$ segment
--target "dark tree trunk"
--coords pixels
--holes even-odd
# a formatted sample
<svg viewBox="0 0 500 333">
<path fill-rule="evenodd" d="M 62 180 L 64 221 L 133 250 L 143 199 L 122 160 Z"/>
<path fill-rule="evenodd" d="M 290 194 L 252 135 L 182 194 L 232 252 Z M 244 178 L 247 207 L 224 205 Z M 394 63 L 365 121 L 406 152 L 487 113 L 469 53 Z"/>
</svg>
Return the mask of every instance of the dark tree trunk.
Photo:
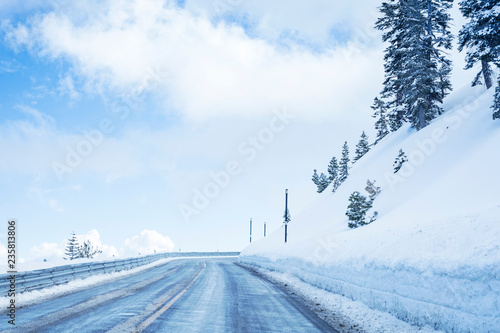
<svg viewBox="0 0 500 333">
<path fill-rule="evenodd" d="M 486 87 L 489 89 L 493 86 L 492 85 L 491 70 L 489 65 L 487 61 L 481 60 L 482 70 L 483 75 Z"/>
<path fill-rule="evenodd" d="M 425 114 L 425 110 L 422 104 L 420 102 L 418 113 L 418 130 L 420 130 L 424 128 L 427 124 L 426 125 Z"/>
</svg>

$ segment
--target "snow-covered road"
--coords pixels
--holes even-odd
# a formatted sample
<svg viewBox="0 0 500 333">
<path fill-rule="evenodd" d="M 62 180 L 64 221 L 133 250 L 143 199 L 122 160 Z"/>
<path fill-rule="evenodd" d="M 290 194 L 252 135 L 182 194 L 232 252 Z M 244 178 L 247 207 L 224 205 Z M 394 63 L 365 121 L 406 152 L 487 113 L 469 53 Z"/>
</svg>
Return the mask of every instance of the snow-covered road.
<svg viewBox="0 0 500 333">
<path fill-rule="evenodd" d="M 16 330 L 4 330 L 9 327 L 5 320 L 0 323 L 1 332 L 13 331 L 20 332 L 211 332 L 336 332 L 302 304 L 298 298 L 285 292 L 276 285 L 271 283 L 235 264 L 235 258 L 218 258 L 216 259 L 185 259 L 172 261 L 139 274 L 91 288 L 18 310 L 16 315 L 17 321 Z"/>
</svg>

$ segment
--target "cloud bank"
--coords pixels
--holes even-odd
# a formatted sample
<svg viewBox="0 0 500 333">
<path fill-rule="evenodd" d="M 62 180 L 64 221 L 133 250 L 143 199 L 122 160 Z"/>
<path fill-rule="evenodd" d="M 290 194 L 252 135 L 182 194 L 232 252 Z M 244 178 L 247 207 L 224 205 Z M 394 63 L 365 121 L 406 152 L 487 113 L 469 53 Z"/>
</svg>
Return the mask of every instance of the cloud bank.
<svg viewBox="0 0 500 333">
<path fill-rule="evenodd" d="M 352 41 L 328 47 L 319 52 L 296 40 L 288 41 L 285 47 L 269 38 L 276 29 L 291 30 L 289 19 L 265 29 L 266 15 L 258 10 L 259 6 L 241 7 L 259 17 L 255 30 L 266 30 L 252 36 L 241 26 L 223 21 L 214 22 L 207 11 L 191 11 L 160 0 L 129 1 L 108 0 L 96 3 L 80 4 L 35 17 L 29 23 L 9 26 L 7 38 L 14 47 L 28 49 L 40 56 L 50 59 L 63 59 L 73 65 L 75 74 L 86 82 L 86 89 L 101 92 L 107 89 L 122 93 L 145 88 L 145 81 L 155 79 L 154 92 L 163 99 L 166 112 L 176 111 L 190 119 L 198 120 L 217 115 L 253 115 L 271 112 L 272 108 L 288 107 L 314 119 L 328 117 L 335 119 L 346 115 L 359 105 L 370 105 L 374 89 L 373 82 L 382 82 L 382 59 L 379 38 L 372 30 L 363 30 L 365 26 L 371 27 L 375 17 L 364 17 L 368 22 L 349 33 Z M 323 18 L 319 27 L 310 24 L 312 30 L 308 32 L 304 20 L 297 28 L 308 36 L 325 30 L 325 24 L 339 24 Z M 65 80 L 65 89 L 77 97 L 71 81 Z M 338 7 L 341 12 L 348 8 L 337 3 L 325 12 L 330 12 Z M 194 3 L 187 8 L 198 8 Z M 301 6 L 295 7 L 298 14 Z M 267 8 L 274 13 L 276 8 Z"/>
</svg>

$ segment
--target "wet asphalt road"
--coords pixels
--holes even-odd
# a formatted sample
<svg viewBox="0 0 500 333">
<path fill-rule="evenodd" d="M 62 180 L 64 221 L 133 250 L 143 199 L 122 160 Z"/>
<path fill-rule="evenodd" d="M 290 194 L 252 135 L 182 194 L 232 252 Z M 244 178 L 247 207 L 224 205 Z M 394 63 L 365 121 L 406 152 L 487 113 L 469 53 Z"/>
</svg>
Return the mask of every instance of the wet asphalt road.
<svg viewBox="0 0 500 333">
<path fill-rule="evenodd" d="M 141 273 L 99 286 L 80 291 L 39 304 L 19 309 L 16 314 L 16 329 L 10 329 L 6 317 L 0 324 L 0 332 L 117 332 L 258 332 L 337 332 L 304 306 L 296 296 L 287 294 L 278 286 L 235 264 L 236 258 L 177 259 Z"/>
</svg>

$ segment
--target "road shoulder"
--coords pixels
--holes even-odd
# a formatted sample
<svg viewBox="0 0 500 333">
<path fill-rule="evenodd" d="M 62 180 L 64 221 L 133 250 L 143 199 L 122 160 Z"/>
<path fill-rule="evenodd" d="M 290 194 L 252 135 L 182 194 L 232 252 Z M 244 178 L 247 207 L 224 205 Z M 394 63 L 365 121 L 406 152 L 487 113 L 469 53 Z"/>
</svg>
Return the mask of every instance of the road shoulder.
<svg viewBox="0 0 500 333">
<path fill-rule="evenodd" d="M 237 265 L 254 273 L 270 282 L 279 286 L 282 290 L 291 295 L 295 295 L 300 300 L 321 319 L 340 332 L 345 333 L 382 333 L 386 332 L 429 333 L 435 333 L 438 332 L 430 328 L 422 328 L 408 324 L 387 313 L 372 309 L 360 302 L 353 301 L 340 295 L 334 294 L 306 283 L 297 278 L 286 274 L 270 271 L 257 267 L 244 264 L 240 262 L 236 262 Z"/>
</svg>

